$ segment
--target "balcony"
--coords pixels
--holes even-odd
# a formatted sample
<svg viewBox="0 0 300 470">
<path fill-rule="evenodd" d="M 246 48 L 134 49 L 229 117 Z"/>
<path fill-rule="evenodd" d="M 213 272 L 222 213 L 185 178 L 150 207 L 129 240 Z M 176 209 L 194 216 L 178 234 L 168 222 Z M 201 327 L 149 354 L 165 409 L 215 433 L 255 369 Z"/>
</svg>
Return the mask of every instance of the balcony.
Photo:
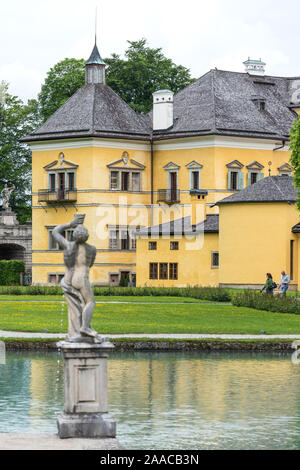
<svg viewBox="0 0 300 470">
<path fill-rule="evenodd" d="M 65 188 L 63 189 L 40 189 L 38 192 L 38 202 L 45 202 L 49 204 L 54 203 L 73 203 L 77 201 L 77 189 L 73 188 Z"/>
<path fill-rule="evenodd" d="M 175 204 L 180 202 L 180 190 L 176 189 L 162 189 L 158 190 L 157 200 L 158 204 L 159 202 L 169 204 Z"/>
</svg>

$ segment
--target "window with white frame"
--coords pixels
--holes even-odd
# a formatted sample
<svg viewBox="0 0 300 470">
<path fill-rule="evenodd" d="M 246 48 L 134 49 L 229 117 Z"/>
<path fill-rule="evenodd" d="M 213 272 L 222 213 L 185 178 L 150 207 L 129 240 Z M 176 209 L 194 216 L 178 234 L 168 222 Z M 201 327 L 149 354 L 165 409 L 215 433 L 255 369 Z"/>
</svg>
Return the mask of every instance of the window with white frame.
<svg viewBox="0 0 300 470">
<path fill-rule="evenodd" d="M 260 162 L 255 161 L 248 165 L 247 166 L 248 173 L 247 178 L 247 185 L 249 186 L 254 184 L 264 178 L 264 174 L 262 170 L 264 169 L 264 166 L 259 163 Z"/>
<path fill-rule="evenodd" d="M 226 165 L 228 169 L 228 173 L 227 177 L 228 179 L 227 184 L 227 188 L 232 191 L 236 191 L 240 190 L 244 188 L 244 173 L 242 170 L 244 166 L 244 165 L 240 163 L 240 162 L 236 160 Z"/>
<path fill-rule="evenodd" d="M 136 251 L 136 238 L 134 230 L 127 227 L 110 227 L 109 230 L 109 249 L 113 251 Z"/>
<path fill-rule="evenodd" d="M 195 161 L 193 161 L 187 165 L 186 166 L 186 167 L 189 171 L 189 190 L 192 191 L 200 190 L 201 188 L 201 179 L 200 181 L 201 174 L 201 170 L 203 167 L 201 164 Z"/>
<path fill-rule="evenodd" d="M 121 170 L 114 170 L 116 169 L 110 171 L 110 189 L 112 190 L 126 192 L 141 192 L 141 171 Z"/>
<path fill-rule="evenodd" d="M 48 177 L 48 189 L 52 192 L 56 191 L 57 189 L 74 190 L 76 187 L 76 171 L 72 170 L 72 171 L 63 170 L 63 171 L 59 170 L 61 171 L 49 172 Z"/>
<path fill-rule="evenodd" d="M 48 249 L 51 250 L 62 250 L 62 248 L 60 248 L 58 244 L 54 239 L 52 235 L 53 229 L 54 228 L 50 228 L 49 230 L 48 228 Z M 68 240 L 69 241 L 73 241 L 73 235 L 74 229 L 69 229 L 67 230 L 62 232 L 62 236 Z"/>
</svg>

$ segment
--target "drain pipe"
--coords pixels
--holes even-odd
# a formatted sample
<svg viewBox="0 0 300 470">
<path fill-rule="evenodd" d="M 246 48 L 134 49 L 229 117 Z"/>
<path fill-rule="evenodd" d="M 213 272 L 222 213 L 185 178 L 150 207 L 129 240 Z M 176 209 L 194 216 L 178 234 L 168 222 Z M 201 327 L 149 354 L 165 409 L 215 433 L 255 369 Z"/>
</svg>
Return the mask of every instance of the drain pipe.
<svg viewBox="0 0 300 470">
<path fill-rule="evenodd" d="M 154 167 L 153 169 L 154 162 L 154 158 L 153 139 L 153 134 L 151 134 L 150 139 L 151 157 L 151 218 L 150 223 L 151 227 L 153 224 L 153 213 L 154 195 Z"/>
<path fill-rule="evenodd" d="M 273 151 L 276 151 L 281 149 L 285 147 L 285 145 L 286 141 L 284 140 L 282 140 L 282 145 L 278 147 L 273 149 Z"/>
</svg>

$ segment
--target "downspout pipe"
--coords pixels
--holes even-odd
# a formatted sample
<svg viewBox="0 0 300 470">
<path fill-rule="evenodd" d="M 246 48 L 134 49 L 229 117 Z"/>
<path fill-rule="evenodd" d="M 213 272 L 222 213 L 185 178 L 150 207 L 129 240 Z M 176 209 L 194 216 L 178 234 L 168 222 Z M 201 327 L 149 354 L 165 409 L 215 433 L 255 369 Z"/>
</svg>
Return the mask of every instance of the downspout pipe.
<svg viewBox="0 0 300 470">
<path fill-rule="evenodd" d="M 153 139 L 153 135 L 151 135 L 150 138 L 151 157 L 151 205 L 153 205 L 154 201 L 154 171 L 153 167 L 154 159 Z"/>
<path fill-rule="evenodd" d="M 285 147 L 286 142 L 284 139 L 282 142 L 282 145 L 278 147 L 273 149 L 273 151 L 276 151 L 281 149 Z"/>
<path fill-rule="evenodd" d="M 152 227 L 153 223 L 153 214 L 154 196 L 154 155 L 153 140 L 153 136 L 151 133 L 150 140 L 151 158 L 151 217 L 150 224 Z"/>
</svg>

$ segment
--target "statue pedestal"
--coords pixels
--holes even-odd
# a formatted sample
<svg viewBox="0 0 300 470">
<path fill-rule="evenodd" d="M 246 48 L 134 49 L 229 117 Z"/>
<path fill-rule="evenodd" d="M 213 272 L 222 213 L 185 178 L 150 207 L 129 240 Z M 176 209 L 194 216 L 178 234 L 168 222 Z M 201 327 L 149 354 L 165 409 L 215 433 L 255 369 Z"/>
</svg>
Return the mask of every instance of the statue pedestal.
<svg viewBox="0 0 300 470">
<path fill-rule="evenodd" d="M 107 374 L 107 364 L 108 352 L 114 348 L 113 344 L 107 340 L 99 344 L 77 343 L 73 343 L 65 341 L 58 343 L 58 346 L 61 350 L 64 361 L 64 410 L 57 420 L 58 434 L 61 439 L 68 438 L 114 438 L 116 435 L 116 423 L 108 413 L 108 400 L 107 387 L 108 383 Z"/>
<path fill-rule="evenodd" d="M 0 212 L 0 225 L 19 225 L 16 214 L 9 209 L 10 210 L 5 210 Z"/>
</svg>

